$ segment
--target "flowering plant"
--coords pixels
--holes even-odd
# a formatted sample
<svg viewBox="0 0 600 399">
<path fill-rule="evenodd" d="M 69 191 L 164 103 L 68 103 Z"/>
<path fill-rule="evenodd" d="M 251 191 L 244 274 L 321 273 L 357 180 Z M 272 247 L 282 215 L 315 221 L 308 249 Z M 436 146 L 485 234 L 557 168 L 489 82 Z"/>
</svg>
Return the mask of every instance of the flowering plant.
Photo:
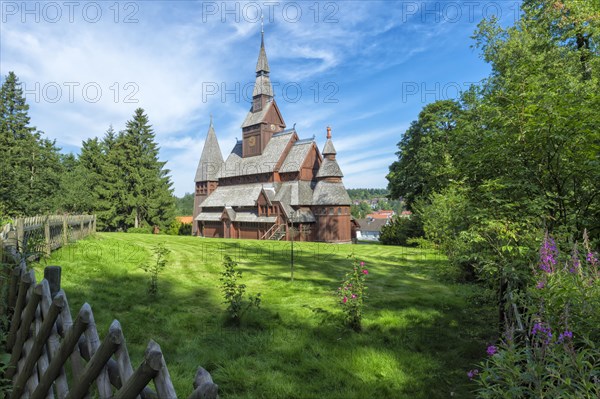
<svg viewBox="0 0 600 399">
<path fill-rule="evenodd" d="M 480 364 L 478 368 L 467 372 L 467 377 L 477 382 L 479 386 L 477 393 L 479 398 L 538 398 L 567 397 L 600 397 L 600 349 L 598 345 L 600 334 L 597 327 L 600 323 L 600 316 L 597 310 L 600 306 L 600 276 L 597 268 L 598 256 L 590 247 L 586 233 L 584 233 L 585 256 L 580 254 L 575 243 L 570 250 L 561 253 L 552 237 L 548 235 L 544 237 L 539 254 L 539 261 L 534 267 L 533 279 L 519 308 L 526 309 L 524 331 L 516 332 L 513 326 L 508 326 L 502 341 L 498 345 L 487 347 L 488 358 Z"/>
<path fill-rule="evenodd" d="M 345 320 L 351 328 L 359 332 L 362 328 L 361 323 L 362 319 L 364 300 L 367 296 L 365 282 L 366 277 L 369 273 L 365 266 L 364 262 L 359 263 L 353 254 L 348 256 L 352 260 L 353 270 L 347 273 L 336 293 L 345 316 Z"/>
</svg>

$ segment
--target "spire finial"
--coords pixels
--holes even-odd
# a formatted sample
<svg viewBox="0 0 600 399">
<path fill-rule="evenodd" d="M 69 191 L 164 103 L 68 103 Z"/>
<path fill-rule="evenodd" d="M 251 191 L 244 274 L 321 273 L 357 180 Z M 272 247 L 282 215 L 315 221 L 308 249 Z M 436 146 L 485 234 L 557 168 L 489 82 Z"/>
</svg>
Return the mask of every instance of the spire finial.
<svg viewBox="0 0 600 399">
<path fill-rule="evenodd" d="M 331 139 L 331 127 L 329 126 L 327 126 L 327 139 Z"/>
<path fill-rule="evenodd" d="M 213 116 L 211 112 L 210 115 L 210 127 L 213 127 Z"/>
<path fill-rule="evenodd" d="M 261 47 L 264 47 L 264 17 L 262 13 L 261 14 Z"/>
</svg>

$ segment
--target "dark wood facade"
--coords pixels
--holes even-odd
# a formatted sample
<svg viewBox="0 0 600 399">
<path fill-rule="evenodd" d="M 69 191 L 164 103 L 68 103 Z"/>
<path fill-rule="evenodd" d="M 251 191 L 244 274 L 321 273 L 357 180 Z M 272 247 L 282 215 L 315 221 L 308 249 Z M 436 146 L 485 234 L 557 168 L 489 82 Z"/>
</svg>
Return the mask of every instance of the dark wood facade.
<svg viewBox="0 0 600 399">
<path fill-rule="evenodd" d="M 273 96 L 263 38 L 256 69 L 256 79 L 251 107 L 242 125 L 242 140 L 237 142 L 227 159 L 223 160 L 213 127 L 211 123 L 196 175 L 193 234 L 197 236 L 244 239 L 293 239 L 299 241 L 316 241 L 342 243 L 352 241 L 352 218 L 350 214 L 350 199 L 342 183 L 342 174 L 335 158 L 336 153 L 331 140 L 331 129 L 327 127 L 327 141 L 322 153 L 313 139 L 301 140 L 294 128 L 286 130 L 286 124 Z"/>
</svg>

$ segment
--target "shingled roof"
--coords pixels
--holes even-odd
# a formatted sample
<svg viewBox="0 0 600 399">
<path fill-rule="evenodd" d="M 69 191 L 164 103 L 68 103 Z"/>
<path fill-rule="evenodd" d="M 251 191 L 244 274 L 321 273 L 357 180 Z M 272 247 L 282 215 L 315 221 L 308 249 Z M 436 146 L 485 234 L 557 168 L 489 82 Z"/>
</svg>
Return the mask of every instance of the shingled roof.
<svg viewBox="0 0 600 399">
<path fill-rule="evenodd" d="M 272 97 L 274 96 L 273 91 L 272 85 L 270 79 L 268 75 L 258 75 L 255 80 L 255 84 L 253 90 L 253 97 L 263 94 L 264 95 Z"/>
<path fill-rule="evenodd" d="M 325 158 L 322 163 L 317 174 L 317 178 L 334 177 L 343 177 L 343 174 L 336 160 L 334 159 Z"/>
<path fill-rule="evenodd" d="M 269 110 L 273 105 L 273 101 L 268 101 L 261 111 L 256 112 L 252 112 L 252 107 L 250 110 L 241 126 L 242 128 L 255 125 L 261 123 Z M 255 89 L 256 91 L 256 84 Z"/>
<path fill-rule="evenodd" d="M 242 142 L 237 142 L 221 170 L 221 177 L 232 177 L 244 175 L 250 175 L 273 172 L 276 165 L 280 159 L 286 147 L 295 134 L 294 130 L 288 131 L 273 135 L 267 144 L 261 155 L 243 158 L 242 155 Z"/>
<path fill-rule="evenodd" d="M 257 183 L 238 185 L 226 186 L 218 186 L 215 191 L 210 194 L 200 205 L 204 209 L 214 207 L 223 208 L 223 206 L 242 207 L 250 207 L 255 206 L 255 202 L 259 195 L 263 187 L 263 184 Z"/>
<path fill-rule="evenodd" d="M 313 205 L 351 205 L 351 200 L 342 182 L 336 182 L 320 181 L 316 184 L 313 196 Z"/>
<path fill-rule="evenodd" d="M 336 151 L 331 139 L 329 138 L 328 138 L 324 146 L 322 153 L 324 156 L 329 155 L 335 155 L 336 153 Z"/>
<path fill-rule="evenodd" d="M 195 182 L 208 181 L 217 181 L 219 177 L 220 171 L 223 164 L 223 159 L 216 135 L 213 127 L 212 117 L 205 141 L 204 147 L 201 156 L 197 169 L 195 177 Z"/>
<path fill-rule="evenodd" d="M 282 173 L 299 171 L 307 156 L 312 147 L 314 140 L 302 140 L 294 143 L 283 163 L 279 171 Z"/>
<path fill-rule="evenodd" d="M 264 32 L 261 32 L 261 46 L 259 51 L 259 55 L 256 66 L 256 71 L 257 75 L 262 72 L 266 72 L 268 74 L 270 71 L 264 44 Z"/>
</svg>

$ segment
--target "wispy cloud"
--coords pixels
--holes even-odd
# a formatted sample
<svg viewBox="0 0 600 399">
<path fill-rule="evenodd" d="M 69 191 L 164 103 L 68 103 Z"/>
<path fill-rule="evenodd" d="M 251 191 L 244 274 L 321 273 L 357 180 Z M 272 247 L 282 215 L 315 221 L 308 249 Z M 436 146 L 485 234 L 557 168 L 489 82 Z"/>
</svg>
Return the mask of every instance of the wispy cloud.
<svg viewBox="0 0 600 399">
<path fill-rule="evenodd" d="M 248 111 L 249 103 L 242 93 L 232 93 L 253 80 L 260 37 L 260 22 L 253 13 L 257 4 L 265 15 L 265 38 L 273 82 L 280 82 L 276 98 L 288 126 L 295 124 L 302 137 L 315 136 L 322 149 L 327 124 L 334 128 L 334 141 L 348 186 L 384 186 L 387 166 L 395 157 L 396 143 L 423 105 L 416 96 L 413 103 L 401 101 L 401 84 L 407 79 L 429 81 L 424 70 L 447 74 L 448 81 L 464 81 L 473 74 L 480 78 L 481 68 L 465 58 L 470 52 L 468 38 L 478 20 L 465 21 L 467 14 L 458 22 L 450 22 L 448 2 L 395 2 L 383 1 L 321 2 L 278 2 L 271 10 L 266 3 L 248 1 L 240 2 L 146 1 L 142 2 L 94 2 L 102 8 L 101 18 L 92 24 L 82 12 L 83 2 L 76 9 L 71 23 L 66 3 L 56 2 L 62 13 L 61 21 L 51 22 L 42 14 L 38 24 L 30 14 L 24 23 L 21 13 L 22 2 L 0 2 L 2 8 L 8 3 L 18 6 L 16 11 L 2 14 L 0 42 L 0 74 L 14 70 L 26 88 L 32 123 L 68 150 L 76 149 L 85 138 L 103 135 L 110 124 L 121 130 L 138 106 L 145 109 L 155 130 L 163 159 L 168 161 L 177 195 L 192 190 L 194 175 L 211 113 L 223 153 L 227 155 L 241 134 L 240 125 Z M 436 23 L 427 8 L 439 7 L 442 18 Z M 457 63 L 454 74 L 447 72 L 451 63 Z M 301 15 L 295 18 L 294 7 L 301 7 Z M 292 89 L 298 88 L 302 91 L 296 98 Z M 442 56 L 443 52 L 454 54 L 452 59 Z M 282 92 L 285 83 L 290 92 Z"/>
</svg>

